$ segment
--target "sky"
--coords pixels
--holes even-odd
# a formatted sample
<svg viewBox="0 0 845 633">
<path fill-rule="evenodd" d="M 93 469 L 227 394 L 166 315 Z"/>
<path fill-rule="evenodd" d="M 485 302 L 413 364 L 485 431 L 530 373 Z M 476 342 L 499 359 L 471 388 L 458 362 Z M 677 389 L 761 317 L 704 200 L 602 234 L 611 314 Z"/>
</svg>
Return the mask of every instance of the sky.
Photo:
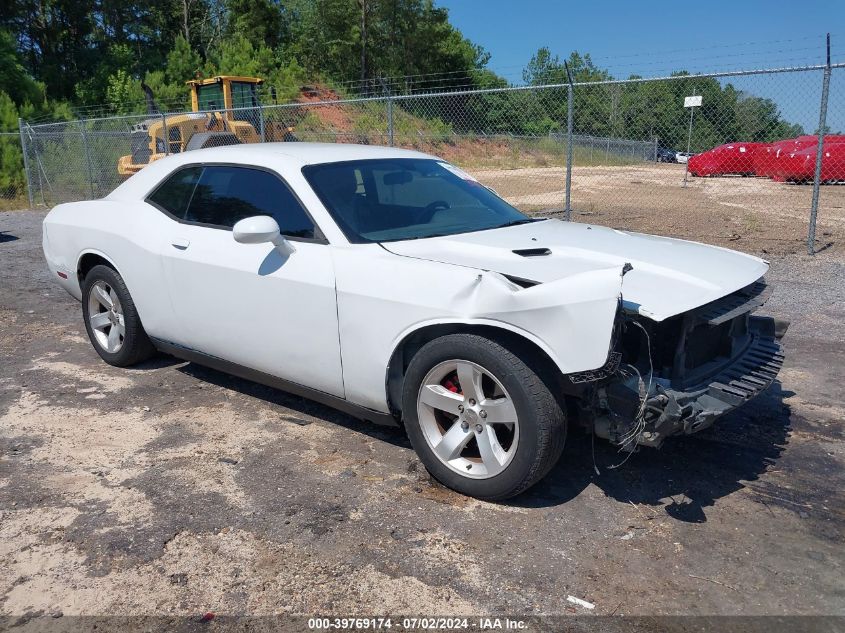
<svg viewBox="0 0 845 633">
<path fill-rule="evenodd" d="M 845 62 L 845 0 L 766 0 L 725 0 L 653 2 L 631 0 L 569 1 L 539 0 L 436 0 L 437 5 L 448 8 L 451 21 L 465 36 L 492 54 L 488 67 L 513 83 L 522 83 L 522 70 L 535 51 L 544 45 L 563 60 L 572 50 L 591 54 L 593 61 L 619 79 L 635 74 L 647 77 L 665 76 L 676 70 L 710 72 L 821 64 L 825 61 L 824 35 L 831 31 L 831 62 Z M 775 101 L 786 119 L 802 124 L 809 133 L 818 127 L 822 72 L 807 73 L 760 76 L 729 80 L 738 88 Z M 845 131 L 845 68 L 833 72 L 827 123 L 834 129 Z"/>
</svg>

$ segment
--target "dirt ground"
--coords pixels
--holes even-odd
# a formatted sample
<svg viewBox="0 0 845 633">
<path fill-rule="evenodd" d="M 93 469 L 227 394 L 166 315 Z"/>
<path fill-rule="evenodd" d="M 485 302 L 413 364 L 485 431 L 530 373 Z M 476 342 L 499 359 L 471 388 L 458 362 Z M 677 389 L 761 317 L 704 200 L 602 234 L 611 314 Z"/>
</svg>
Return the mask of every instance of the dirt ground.
<svg viewBox="0 0 845 633">
<path fill-rule="evenodd" d="M 220 614 L 452 615 L 457 614 L 820 614 L 845 615 L 845 449 L 842 368 L 845 355 L 845 260 L 842 256 L 842 210 L 822 220 L 837 244 L 811 259 L 792 238 L 803 218 L 768 212 L 754 194 L 728 195 L 717 181 L 697 181 L 683 194 L 726 203 L 699 221 L 700 239 L 755 252 L 771 249 L 774 296 L 765 310 L 793 321 L 786 338 L 787 361 L 779 379 L 767 392 L 708 431 L 636 453 L 621 469 L 608 469 L 622 457 L 603 441 L 595 444 L 595 473 L 589 437 L 573 431 L 557 468 L 539 485 L 510 503 L 489 504 L 459 496 L 429 481 L 400 430 L 372 426 L 310 402 L 165 356 L 128 371 L 104 365 L 86 339 L 79 304 L 50 281 L 40 252 L 40 212 L 0 213 L 0 615 L 26 618 L 35 614 L 197 615 L 210 611 Z M 589 221 L 657 230 L 657 214 L 675 234 L 689 234 L 688 216 L 654 208 L 630 217 L 622 205 Z M 649 188 L 644 174 L 669 174 L 668 168 L 635 169 L 619 187 Z M 604 185 L 585 185 L 582 177 L 575 192 L 578 200 L 600 195 Z M 734 202 L 760 219 L 749 231 Z M 740 187 L 758 187 L 773 197 L 768 182 L 742 180 Z M 568 595 L 596 604 L 592 611 L 568 601 Z"/>
<path fill-rule="evenodd" d="M 642 163 L 633 165 L 573 167 L 572 196 L 573 219 L 621 228 L 707 242 L 766 256 L 806 252 L 807 232 L 812 192 L 811 185 L 792 184 L 751 177 L 690 178 L 684 187 L 684 165 Z M 550 208 L 564 209 L 565 171 L 562 167 L 535 167 L 510 170 L 471 170 L 474 175 L 519 208 L 531 211 Z M 817 247 L 845 253 L 845 185 L 823 185 L 821 189 L 817 228 Z"/>
</svg>

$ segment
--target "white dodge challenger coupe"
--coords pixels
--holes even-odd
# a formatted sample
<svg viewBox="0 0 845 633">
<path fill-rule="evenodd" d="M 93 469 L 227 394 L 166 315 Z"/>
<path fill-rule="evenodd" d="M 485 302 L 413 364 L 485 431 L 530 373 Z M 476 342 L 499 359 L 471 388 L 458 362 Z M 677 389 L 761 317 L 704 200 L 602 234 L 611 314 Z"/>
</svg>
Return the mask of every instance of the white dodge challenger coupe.
<svg viewBox="0 0 845 633">
<path fill-rule="evenodd" d="M 518 494 L 542 478 L 561 456 L 569 419 L 626 450 L 658 445 L 668 436 L 696 432 L 765 389 L 775 378 L 783 360 L 779 342 L 787 323 L 750 314 L 767 300 L 766 261 L 722 248 L 596 226 L 527 217 L 462 170 L 435 157 L 414 151 L 369 146 L 287 143 L 221 147 L 173 155 L 149 165 L 103 199 L 58 205 L 44 219 L 43 247 L 51 276 L 82 304 L 83 319 L 94 348 L 107 363 L 121 367 L 139 363 L 159 351 L 314 399 L 368 420 L 402 424 L 425 467 L 443 484 L 474 497 L 498 501 Z"/>
</svg>

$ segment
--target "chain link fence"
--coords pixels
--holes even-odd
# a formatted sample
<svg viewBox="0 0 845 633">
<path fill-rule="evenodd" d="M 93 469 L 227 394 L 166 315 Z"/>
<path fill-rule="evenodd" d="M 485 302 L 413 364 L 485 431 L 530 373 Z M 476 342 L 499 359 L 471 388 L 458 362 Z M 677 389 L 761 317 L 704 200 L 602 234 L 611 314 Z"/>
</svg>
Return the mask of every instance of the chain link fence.
<svg viewBox="0 0 845 633">
<path fill-rule="evenodd" d="M 32 125 L 21 123 L 21 134 L 0 138 L 1 143 L 23 142 L 21 161 L 25 174 L 15 183 L 0 182 L 1 197 L 25 204 L 28 190 L 33 204 L 49 206 L 62 202 L 103 196 L 149 161 L 168 154 L 221 144 L 306 141 L 393 145 L 433 153 L 465 169 L 523 211 L 726 244 L 746 240 L 749 249 L 767 252 L 807 242 L 814 250 L 845 236 L 845 135 L 845 111 L 845 65 L 838 65 L 643 79 L 341 99 L 326 91 L 312 101 L 223 111 L 124 116 Z M 816 237 L 813 219 L 817 209 L 821 231 Z"/>
<path fill-rule="evenodd" d="M 20 134 L 16 132 L 0 132 L 0 211 L 22 209 L 28 207 L 26 171 L 23 164 L 23 154 Z"/>
<path fill-rule="evenodd" d="M 835 228 L 831 229 L 830 224 L 835 221 L 840 228 L 845 222 L 845 135 L 845 127 L 841 123 L 845 118 L 845 68 L 833 68 L 826 71 L 829 84 L 826 101 L 821 109 L 820 126 L 826 132 L 839 132 L 825 135 L 822 150 L 813 156 L 813 150 L 819 150 L 818 143 L 809 146 L 805 152 L 800 152 L 797 158 L 801 161 L 804 179 L 808 178 L 807 169 L 809 162 L 813 164 L 815 178 L 822 183 L 839 183 L 839 187 L 819 187 L 817 203 L 819 230 L 812 224 L 808 243 L 811 247 L 817 244 L 819 248 L 830 248 L 839 233 Z M 794 156 L 793 161 L 798 162 Z"/>
</svg>

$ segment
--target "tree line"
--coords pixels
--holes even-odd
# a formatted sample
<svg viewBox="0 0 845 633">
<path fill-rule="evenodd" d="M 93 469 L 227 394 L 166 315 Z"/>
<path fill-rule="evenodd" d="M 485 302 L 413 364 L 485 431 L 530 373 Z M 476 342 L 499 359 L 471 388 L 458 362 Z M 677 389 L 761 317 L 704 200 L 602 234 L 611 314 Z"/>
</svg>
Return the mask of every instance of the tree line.
<svg viewBox="0 0 845 633">
<path fill-rule="evenodd" d="M 7 0 L 0 8 L 0 54 L 15 76 L 0 79 L 0 86 L 19 106 L 27 102 L 43 110 L 44 100 L 78 106 L 109 103 L 119 109 L 126 101 L 140 96 L 140 82 L 145 81 L 164 102 L 186 101 L 185 80 L 218 74 L 261 75 L 280 94 L 291 96 L 302 82 L 321 80 L 359 86 L 376 77 L 421 76 L 436 73 L 460 75 L 484 66 L 490 57 L 449 23 L 447 11 L 430 0 L 158 0 L 150 3 L 133 0 Z"/>
<path fill-rule="evenodd" d="M 267 94 L 280 103 L 296 99 L 302 85 L 320 83 L 336 86 L 342 95 L 435 90 L 508 87 L 508 82 L 487 68 L 490 56 L 483 48 L 467 39 L 449 20 L 448 11 L 429 0 L 53 0 L 6 0 L 0 7 L 0 131 L 17 131 L 17 118 L 62 120 L 90 116 L 96 104 L 116 113 L 144 112 L 143 83 L 150 87 L 162 108 L 181 110 L 189 105 L 185 80 L 224 73 L 264 77 Z M 688 80 L 672 82 L 598 85 L 576 91 L 575 125 L 577 133 L 643 139 L 657 139 L 661 145 L 679 148 L 686 142 L 686 112 L 679 106 L 690 87 Z M 445 96 L 422 103 L 415 99 L 401 105 L 419 117 L 434 117 L 457 132 L 541 135 L 565 129 L 567 105 L 565 87 L 532 91 L 487 93 L 479 96 Z M 774 101 L 747 94 L 714 79 L 697 78 L 694 87 L 705 97 L 693 143 L 701 148 L 732 140 L 771 140 L 801 133 L 800 128 L 783 120 Z M 541 47 L 524 68 L 523 81 L 529 85 L 564 84 L 568 78 L 562 60 Z M 614 78 L 592 62 L 589 55 L 573 53 L 566 59 L 574 82 L 604 82 Z M 11 164 L 18 162 L 9 136 L 0 138 L 0 189 L 11 176 Z"/>
</svg>

